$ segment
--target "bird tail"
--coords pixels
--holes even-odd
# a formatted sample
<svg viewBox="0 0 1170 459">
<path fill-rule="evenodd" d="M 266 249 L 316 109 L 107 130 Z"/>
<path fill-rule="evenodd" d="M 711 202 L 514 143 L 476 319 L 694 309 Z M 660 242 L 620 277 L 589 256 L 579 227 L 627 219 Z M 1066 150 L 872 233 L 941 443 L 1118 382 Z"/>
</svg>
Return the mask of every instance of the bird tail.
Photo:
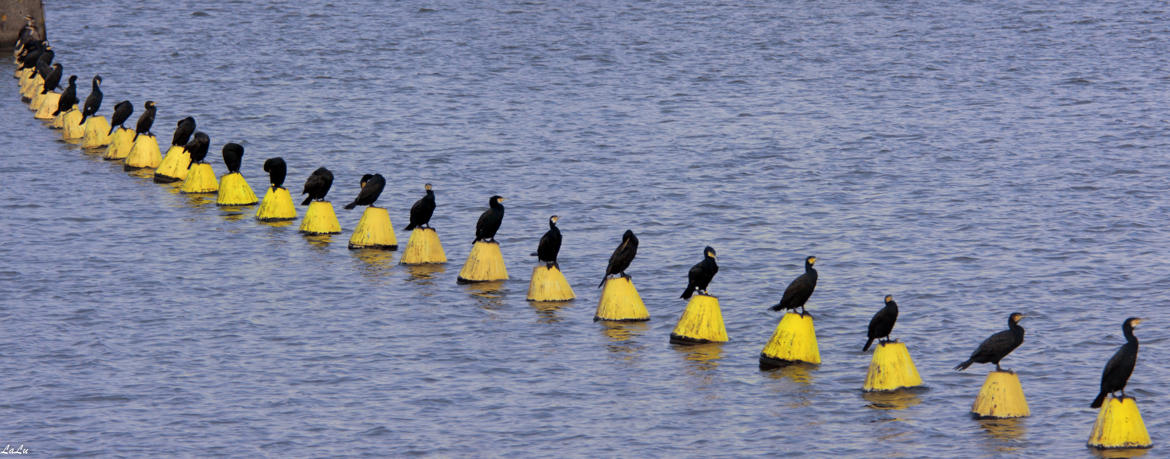
<svg viewBox="0 0 1170 459">
<path fill-rule="evenodd" d="M 598 288 L 601 288 L 605 283 L 608 278 L 608 276 L 605 276 L 601 282 L 600 284 L 599 282 Z"/>
<path fill-rule="evenodd" d="M 139 135 L 140 134 L 136 131 L 135 135 L 132 140 L 132 142 L 136 141 Z"/>
<path fill-rule="evenodd" d="M 679 298 L 688 299 L 692 296 L 692 294 L 695 288 L 695 284 L 689 283 L 685 290 Z"/>
<path fill-rule="evenodd" d="M 973 359 L 968 359 L 968 360 L 955 366 L 953 369 L 959 371 L 965 370 L 967 368 L 973 363 Z"/>
<path fill-rule="evenodd" d="M 1102 405 L 1104 400 L 1108 393 L 1102 390 L 1089 407 L 1094 408 L 1098 408 Z"/>
<path fill-rule="evenodd" d="M 405 230 L 409 231 L 414 229 L 415 227 L 415 226 L 412 222 L 405 227 Z"/>
<path fill-rule="evenodd" d="M 345 208 L 343 209 L 350 210 L 357 206 L 357 201 L 355 201 L 343 207 Z"/>
<path fill-rule="evenodd" d="M 535 256 L 539 257 L 539 256 L 538 252 L 533 252 L 529 254 L 531 255 L 529 256 Z"/>
<path fill-rule="evenodd" d="M 783 309 L 781 303 L 777 303 L 777 304 L 770 307 L 769 309 L 773 311 L 779 311 Z"/>
<path fill-rule="evenodd" d="M 118 126 L 114 125 L 111 125 L 110 129 L 107 135 L 111 135 Z"/>
<path fill-rule="evenodd" d="M 84 124 L 85 121 L 88 116 L 83 110 L 83 115 L 80 121 L 79 120 L 79 124 Z"/>
<path fill-rule="evenodd" d="M 309 205 L 312 199 L 312 197 L 311 195 L 305 199 L 301 204 L 303 206 Z"/>
<path fill-rule="evenodd" d="M 863 348 L 863 352 L 867 352 L 871 345 L 874 340 L 874 338 L 869 338 Z"/>
</svg>

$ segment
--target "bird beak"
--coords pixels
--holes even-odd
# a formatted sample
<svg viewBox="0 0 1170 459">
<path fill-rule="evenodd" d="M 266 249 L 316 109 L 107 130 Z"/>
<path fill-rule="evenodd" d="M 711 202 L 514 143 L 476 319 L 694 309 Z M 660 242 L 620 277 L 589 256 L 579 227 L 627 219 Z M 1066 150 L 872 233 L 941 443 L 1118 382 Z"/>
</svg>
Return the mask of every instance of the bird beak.
<svg viewBox="0 0 1170 459">
<path fill-rule="evenodd" d="M 1135 327 L 1143 321 L 1143 319 L 1139 318 L 1133 321 L 1133 326 L 1135 326 Z"/>
</svg>

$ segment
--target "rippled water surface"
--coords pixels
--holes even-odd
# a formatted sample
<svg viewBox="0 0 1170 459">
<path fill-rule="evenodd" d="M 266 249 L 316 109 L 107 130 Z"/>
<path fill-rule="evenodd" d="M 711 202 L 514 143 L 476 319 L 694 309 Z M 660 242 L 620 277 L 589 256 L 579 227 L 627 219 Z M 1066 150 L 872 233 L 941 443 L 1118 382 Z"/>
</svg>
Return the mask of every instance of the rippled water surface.
<svg viewBox="0 0 1170 459">
<path fill-rule="evenodd" d="M 254 222 L 251 209 L 229 210 L 135 176 L 59 140 L 20 104 L 14 79 L 0 98 L 0 324 L 0 440 L 46 455 L 205 456 L 439 455 L 444 456 L 741 456 L 785 453 L 814 456 L 1084 456 L 1102 366 L 1121 341 L 1124 317 L 1143 316 L 1141 357 L 1130 383 L 1155 443 L 1170 441 L 1166 305 L 1170 283 L 1167 96 L 1170 92 L 1170 14 L 1161 2 L 374 2 L 47 2 L 49 35 L 67 74 L 78 73 L 82 99 L 95 72 L 103 75 L 106 117 L 118 100 L 157 101 L 160 139 L 188 114 L 211 136 L 215 169 L 223 142 L 245 144 L 244 174 L 258 192 L 266 185 L 262 160 L 283 155 L 294 192 L 314 168 L 327 165 L 337 177 L 332 192 L 345 235 L 305 238 L 292 226 Z M 379 203 L 389 208 L 403 244 L 409 207 L 432 182 L 440 203 L 433 220 L 452 262 L 435 271 L 398 266 L 399 252 L 349 251 L 345 243 L 360 214 L 339 209 L 356 194 L 360 175 L 376 171 L 389 181 Z M 985 423 L 967 415 L 988 365 L 951 371 L 1013 311 L 1026 312 L 1027 341 L 1003 362 L 1020 373 L 1033 416 L 1013 422 Z M 807 254 L 819 257 L 820 284 L 811 302 L 824 364 L 764 373 L 756 358 L 779 318 L 764 307 L 776 302 Z M 903 311 L 893 335 L 907 343 L 929 389 L 893 397 L 863 396 L 865 327 L 886 293 L 896 296 Z M 717 248 L 721 269 L 710 290 L 720 296 L 730 343 L 695 347 L 672 347 L 667 338 L 686 303 L 678 297 L 705 244 Z M 607 325 L 592 322 L 607 257 L 628 227 L 642 239 L 630 271 L 653 317 L 643 324 Z M 455 284 L 479 215 L 493 193 L 509 198 L 500 240 L 512 278 L 495 289 Z M 550 214 L 559 214 L 565 240 L 559 261 L 580 298 L 547 307 L 524 301 L 536 245 Z"/>
</svg>

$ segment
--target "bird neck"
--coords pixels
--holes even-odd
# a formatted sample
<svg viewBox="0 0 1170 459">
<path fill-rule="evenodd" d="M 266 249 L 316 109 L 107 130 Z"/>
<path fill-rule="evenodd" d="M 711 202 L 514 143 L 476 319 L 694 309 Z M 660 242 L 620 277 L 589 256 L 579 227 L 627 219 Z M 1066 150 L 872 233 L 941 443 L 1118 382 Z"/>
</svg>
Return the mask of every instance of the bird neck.
<svg viewBox="0 0 1170 459">
<path fill-rule="evenodd" d="M 432 200 L 434 200 L 434 197 L 435 195 L 433 190 L 426 190 L 426 197 Z"/>
<path fill-rule="evenodd" d="M 492 201 L 490 204 L 491 209 L 501 210 L 504 208 L 503 205 L 496 201 Z"/>
<path fill-rule="evenodd" d="M 1127 324 L 1123 328 L 1123 332 L 1128 344 L 1137 344 L 1139 339 L 1134 335 L 1133 331 L 1133 327 Z"/>
<path fill-rule="evenodd" d="M 806 262 L 805 270 L 807 274 L 815 278 L 818 274 L 813 265 Z"/>
</svg>

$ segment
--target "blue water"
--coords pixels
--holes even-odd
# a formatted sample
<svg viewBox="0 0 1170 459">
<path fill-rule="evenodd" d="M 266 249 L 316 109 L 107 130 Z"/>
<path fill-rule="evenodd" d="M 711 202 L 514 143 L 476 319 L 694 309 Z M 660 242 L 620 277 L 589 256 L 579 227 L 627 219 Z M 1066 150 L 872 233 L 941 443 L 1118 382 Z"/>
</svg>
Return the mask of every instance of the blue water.
<svg viewBox="0 0 1170 459">
<path fill-rule="evenodd" d="M 284 156 L 294 195 L 311 170 L 326 165 L 337 177 L 331 195 L 346 233 L 328 238 L 300 236 L 295 225 L 257 224 L 252 209 L 225 210 L 130 174 L 61 140 L 20 104 L 14 79 L 0 99 L 0 261 L 0 440 L 45 456 L 664 456 L 1084 456 L 1102 366 L 1120 343 L 1123 318 L 1143 316 L 1141 355 L 1127 392 L 1137 397 L 1154 443 L 1170 438 L 1165 365 L 1170 232 L 1167 96 L 1170 92 L 1170 14 L 1160 2 L 739 2 L 722 4 L 590 2 L 146 2 L 131 5 L 108 1 L 47 3 L 47 25 L 58 61 L 78 76 L 83 100 L 93 73 L 103 75 L 106 117 L 118 100 L 157 102 L 156 134 L 167 140 L 176 121 L 190 114 L 211 137 L 214 168 L 225 141 L 245 145 L 244 176 L 261 193 L 264 158 Z M 451 262 L 436 271 L 400 267 L 397 252 L 349 251 L 345 244 L 360 212 L 339 209 L 356 195 L 361 174 L 378 172 L 388 179 L 382 198 L 405 245 L 408 207 L 434 183 L 439 206 L 433 219 Z M 951 371 L 1013 311 L 1025 312 L 1026 342 L 1002 362 L 1020 374 L 1032 416 L 997 424 L 973 420 L 967 412 L 989 366 Z M 810 255 L 817 255 L 821 281 L 810 302 L 824 364 L 762 373 L 756 359 L 780 316 L 767 311 Z M 892 397 L 863 396 L 865 327 L 888 293 L 902 306 L 894 336 L 907 343 L 928 389 Z M 730 343 L 676 348 L 667 339 L 686 303 L 677 298 L 706 244 L 719 250 L 720 271 L 709 290 L 720 297 Z M 642 240 L 630 272 L 653 317 L 649 323 L 611 326 L 592 322 L 607 257 L 628 227 Z M 496 290 L 455 284 L 478 218 L 493 193 L 506 197 L 507 214 L 498 236 L 512 278 Z M 565 240 L 559 262 L 579 296 L 573 303 L 543 306 L 524 301 L 536 245 L 550 214 L 560 215 Z"/>
</svg>

